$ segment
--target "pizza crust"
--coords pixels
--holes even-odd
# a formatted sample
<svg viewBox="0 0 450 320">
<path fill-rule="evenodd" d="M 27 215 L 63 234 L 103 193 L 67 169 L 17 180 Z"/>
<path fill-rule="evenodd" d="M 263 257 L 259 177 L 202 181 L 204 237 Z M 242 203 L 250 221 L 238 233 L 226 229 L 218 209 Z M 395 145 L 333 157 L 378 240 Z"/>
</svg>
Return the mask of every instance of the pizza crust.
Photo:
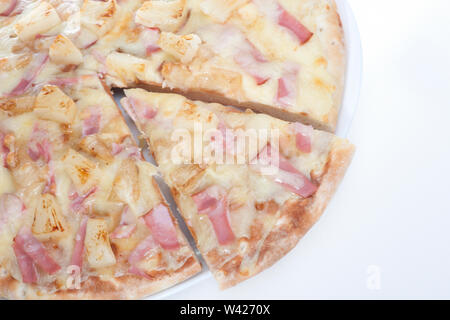
<svg viewBox="0 0 450 320">
<path fill-rule="evenodd" d="M 82 283 L 80 289 L 74 290 L 59 291 L 52 293 L 47 293 L 40 291 L 36 286 L 27 286 L 23 284 L 11 277 L 0 278 L 0 296 L 6 297 L 10 299 L 32 299 L 49 300 L 70 299 L 89 300 L 112 299 L 138 299 L 166 289 L 186 280 L 201 271 L 201 267 L 194 257 L 190 257 L 183 267 L 173 274 L 168 274 L 154 279 L 150 281 L 146 279 L 130 275 L 119 277 L 112 280 L 106 280 L 104 281 L 97 277 L 92 277 Z"/>
<path fill-rule="evenodd" d="M 345 65 L 345 48 L 342 26 L 334 0 L 323 0 L 318 3 L 313 10 L 321 10 L 317 20 L 317 28 L 315 33 L 321 44 L 327 64 L 326 69 L 333 79 L 334 90 L 332 107 L 323 119 L 316 120 L 304 113 L 295 112 L 269 105 L 250 101 L 245 95 L 245 91 L 239 73 L 237 77 L 227 77 L 219 72 L 220 81 L 218 87 L 222 90 L 215 90 L 214 85 L 204 79 L 197 79 L 195 72 L 189 74 L 196 82 L 181 76 L 181 85 L 172 89 L 165 87 L 165 83 L 158 83 L 135 77 L 138 83 L 115 82 L 115 78 L 110 75 L 105 75 L 108 85 L 102 80 L 102 84 L 106 92 L 111 95 L 110 87 L 125 87 L 130 85 L 157 92 L 173 92 L 182 94 L 190 99 L 236 106 L 244 109 L 249 108 L 288 121 L 297 121 L 312 125 L 316 128 L 332 132 L 335 130 L 344 87 Z M 342 139 L 335 139 L 329 157 L 326 169 L 320 180 L 320 186 L 313 198 L 289 200 L 280 208 L 283 223 L 277 224 L 265 239 L 262 250 L 255 267 L 249 275 L 241 274 L 238 262 L 233 269 L 233 259 L 227 263 L 227 271 L 211 269 L 222 289 L 230 287 L 268 268 L 290 251 L 314 224 L 320 217 L 342 178 L 352 158 L 354 147 Z M 94 276 L 83 282 L 80 290 L 62 291 L 44 293 L 37 287 L 24 284 L 9 276 L 0 278 L 0 296 L 16 299 L 135 299 L 157 292 L 183 281 L 201 271 L 201 266 L 196 259 L 195 254 L 191 254 L 184 266 L 174 273 L 157 276 L 151 281 L 131 275 L 122 276 L 111 280 L 103 280 Z M 171 190 L 178 204 L 180 200 L 175 191 Z M 168 81 L 173 76 L 169 69 L 166 76 Z M 183 90 L 187 79 L 190 88 Z M 184 238 L 183 245 L 188 245 Z"/>
<path fill-rule="evenodd" d="M 324 22 L 324 26 L 320 27 L 317 35 L 320 40 L 325 51 L 328 63 L 327 68 L 328 72 L 336 79 L 336 88 L 333 96 L 334 106 L 328 117 L 329 126 L 322 129 L 332 132 L 335 131 L 342 99 L 344 88 L 346 64 L 346 49 L 344 39 L 344 35 L 341 20 L 336 5 L 335 0 L 327 0 L 324 5 L 326 8 L 326 13 L 323 18 Z"/>
<path fill-rule="evenodd" d="M 280 210 L 282 213 L 281 217 L 286 217 L 285 223 L 279 225 L 274 228 L 266 239 L 263 245 L 264 250 L 260 255 L 253 273 L 245 275 L 239 272 L 239 265 L 226 274 L 221 271 L 212 271 L 222 290 L 233 286 L 247 279 L 252 277 L 271 266 L 289 252 L 318 220 L 324 211 L 328 203 L 334 194 L 350 163 L 354 152 L 354 146 L 344 140 L 335 140 L 331 150 L 329 159 L 326 171 L 322 177 L 319 189 L 312 199 L 299 200 L 301 199 L 287 201 Z"/>
</svg>

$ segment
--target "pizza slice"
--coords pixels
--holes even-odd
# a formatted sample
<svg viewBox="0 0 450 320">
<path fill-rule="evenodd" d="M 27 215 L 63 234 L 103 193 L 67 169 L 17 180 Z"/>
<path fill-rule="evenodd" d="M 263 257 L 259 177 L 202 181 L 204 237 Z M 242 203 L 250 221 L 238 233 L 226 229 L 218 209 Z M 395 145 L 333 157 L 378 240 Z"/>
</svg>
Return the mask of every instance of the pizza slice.
<svg viewBox="0 0 450 320">
<path fill-rule="evenodd" d="M 230 287 L 256 274 L 270 266 L 292 249 L 302 237 L 320 217 L 342 178 L 351 160 L 354 148 L 347 140 L 299 123 L 290 123 L 269 116 L 248 111 L 244 112 L 217 104 L 195 102 L 177 94 L 153 93 L 140 89 L 127 89 L 122 104 L 148 140 L 150 148 L 201 253 L 222 289 Z"/>
<path fill-rule="evenodd" d="M 161 90 L 166 87 L 194 98 L 251 108 L 287 120 L 305 122 L 332 132 L 335 128 L 341 101 L 345 64 L 343 34 L 334 0 L 184 0 L 72 1 L 55 0 L 49 1 L 36 0 L 24 2 L 5 0 L 0 8 L 0 38 L 4 39 L 0 54 L 0 77 L 10 80 L 0 87 L 0 95 L 20 95 L 49 77 L 79 68 L 91 70 L 104 76 L 109 86 L 118 87 L 140 86 Z"/>
<path fill-rule="evenodd" d="M 47 84 L 35 89 L 37 94 L 0 98 L 0 296 L 21 299 L 98 299 L 111 298 L 130 299 L 144 296 L 164 289 L 182 281 L 199 272 L 201 267 L 177 224 L 154 179 L 158 169 L 143 159 L 115 102 L 96 75 L 80 73 L 76 78 L 61 80 L 59 86 Z"/>
<path fill-rule="evenodd" d="M 345 64 L 345 54 L 342 29 L 334 0 L 169 0 L 153 0 L 143 1 L 135 0 L 119 3 L 114 27 L 86 52 L 89 68 L 101 70 L 110 86 L 127 87 L 140 86 L 149 89 L 169 88 L 197 99 L 249 108 L 274 115 L 285 120 L 301 121 L 333 132 L 335 128 L 341 102 Z"/>
</svg>

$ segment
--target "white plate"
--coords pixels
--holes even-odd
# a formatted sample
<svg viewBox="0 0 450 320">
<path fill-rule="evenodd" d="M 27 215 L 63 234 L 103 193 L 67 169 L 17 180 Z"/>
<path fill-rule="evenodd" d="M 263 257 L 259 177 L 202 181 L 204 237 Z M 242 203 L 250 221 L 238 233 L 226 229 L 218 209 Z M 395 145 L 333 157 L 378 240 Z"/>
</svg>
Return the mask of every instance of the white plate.
<svg viewBox="0 0 450 320">
<path fill-rule="evenodd" d="M 346 137 L 351 125 L 352 120 L 355 113 L 359 98 L 362 74 L 362 53 L 360 36 L 352 10 L 346 0 L 335 0 L 337 4 L 341 19 L 345 35 L 345 41 L 347 53 L 346 75 L 342 106 L 340 112 L 336 133 L 339 136 Z M 147 298 L 152 300 L 169 298 L 176 293 L 191 287 L 204 280 L 213 277 L 202 260 L 203 269 L 201 273 L 177 285 Z M 189 234 L 167 186 L 160 178 L 158 182 L 165 197 L 185 234 Z M 119 103 L 121 110 L 124 115 L 127 122 L 136 138 L 139 134 L 133 122 L 125 113 Z M 155 163 L 149 154 L 148 149 L 143 147 L 144 157 L 150 162 Z M 115 101 L 119 102 L 119 99 L 123 97 L 123 93 L 119 91 L 114 94 Z M 192 246 L 195 242 L 191 237 L 188 239 Z M 200 252 L 196 252 L 199 257 Z"/>
</svg>

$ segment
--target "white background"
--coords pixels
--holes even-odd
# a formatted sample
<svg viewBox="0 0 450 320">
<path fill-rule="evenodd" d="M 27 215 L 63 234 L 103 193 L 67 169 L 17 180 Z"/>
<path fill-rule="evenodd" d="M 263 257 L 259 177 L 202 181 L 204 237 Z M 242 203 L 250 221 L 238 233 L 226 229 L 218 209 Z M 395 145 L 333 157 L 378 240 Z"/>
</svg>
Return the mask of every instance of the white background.
<svg viewBox="0 0 450 320">
<path fill-rule="evenodd" d="M 170 297 L 176 299 L 267 299 L 354 298 L 358 299 L 405 298 L 450 298 L 450 70 L 450 0 L 348 0 L 356 17 L 362 40 L 364 63 L 363 81 L 360 102 L 348 137 L 357 147 L 355 158 L 341 186 L 322 218 L 293 251 L 271 268 L 257 276 L 231 289 L 220 291 L 212 277 Z M 380 290 L 371 290 L 367 283 L 369 266 L 376 266 L 380 272 Z"/>
</svg>

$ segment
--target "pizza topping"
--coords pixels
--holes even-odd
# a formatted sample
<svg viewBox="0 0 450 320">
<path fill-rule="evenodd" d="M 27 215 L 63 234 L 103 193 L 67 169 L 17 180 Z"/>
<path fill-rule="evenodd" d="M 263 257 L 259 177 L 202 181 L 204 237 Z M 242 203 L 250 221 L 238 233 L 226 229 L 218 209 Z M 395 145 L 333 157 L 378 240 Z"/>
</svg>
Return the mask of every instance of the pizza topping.
<svg viewBox="0 0 450 320">
<path fill-rule="evenodd" d="M 201 39 L 195 34 L 179 35 L 169 32 L 162 32 L 159 38 L 158 44 L 164 51 L 179 60 L 184 64 L 188 64 L 193 60 L 199 49 L 199 45 L 201 44 Z"/>
<path fill-rule="evenodd" d="M 87 223 L 89 219 L 88 216 L 82 216 L 80 224 L 77 233 L 75 237 L 75 243 L 72 255 L 71 261 L 71 265 L 73 265 L 77 266 L 81 269 L 82 268 L 85 243 L 86 231 Z"/>
<path fill-rule="evenodd" d="M 99 64 L 98 68 L 97 69 L 97 73 L 103 75 L 107 74 L 106 60 L 106 56 L 100 51 L 96 49 L 92 49 L 91 52 L 91 53 L 93 57 Z"/>
<path fill-rule="evenodd" d="M 261 52 L 250 42 L 246 39 L 245 45 L 242 45 L 237 53 L 234 57 L 235 62 L 253 77 L 258 85 L 261 85 L 265 83 L 269 80 L 269 76 L 265 75 L 261 66 L 262 63 L 266 63 L 267 61 Z"/>
<path fill-rule="evenodd" d="M 4 226 L 9 224 L 11 220 L 22 215 L 25 209 L 25 205 L 20 198 L 13 194 L 5 193 L 0 196 L 0 230 Z"/>
<path fill-rule="evenodd" d="M 145 119 L 149 120 L 154 118 L 157 114 L 157 110 L 153 108 L 144 102 L 140 100 L 133 98 L 126 98 L 121 100 L 122 103 L 124 108 L 127 112 L 129 112 L 131 118 L 135 121 L 139 118 L 140 119 Z"/>
<path fill-rule="evenodd" d="M 3 166 L 6 167 L 7 165 L 6 159 L 9 152 L 9 149 L 5 146 L 4 142 L 5 136 L 5 134 L 0 131 L 0 156 L 3 160 Z"/>
<path fill-rule="evenodd" d="M 66 223 L 60 207 L 56 199 L 53 195 L 49 194 L 43 194 L 40 199 L 35 200 L 34 204 L 31 209 L 34 211 L 34 216 L 31 230 L 34 235 L 38 236 L 40 240 L 45 240 L 49 238 L 55 239 L 61 237 L 67 229 Z"/>
<path fill-rule="evenodd" d="M 174 32 L 183 24 L 186 15 L 185 4 L 185 0 L 160 1 L 156 0 L 150 0 L 144 2 L 140 8 L 136 11 L 135 18 L 136 23 L 152 28 L 157 28 L 163 31 Z"/>
<path fill-rule="evenodd" d="M 279 25 L 286 28 L 295 34 L 295 35 L 298 39 L 301 45 L 302 44 L 303 44 L 309 41 L 309 40 L 313 35 L 305 26 L 292 15 L 283 8 L 280 5 L 280 9 L 281 13 L 278 19 L 278 21 Z"/>
<path fill-rule="evenodd" d="M 16 245 L 31 258 L 31 260 L 43 270 L 49 274 L 53 274 L 59 271 L 61 268 L 50 256 L 45 248 L 41 242 L 34 237 L 29 229 L 23 227 L 16 236 L 14 240 L 15 245 Z"/>
<path fill-rule="evenodd" d="M 34 105 L 34 111 L 40 119 L 54 121 L 60 123 L 67 124 L 71 124 L 76 116 L 77 108 L 74 101 L 55 85 L 45 85 L 41 90 L 36 98 Z"/>
<path fill-rule="evenodd" d="M 143 259 L 150 250 L 156 249 L 159 247 L 157 242 L 154 239 L 152 235 L 150 235 L 147 237 L 138 244 L 136 248 L 132 251 L 128 259 L 129 265 L 134 266 Z"/>
<path fill-rule="evenodd" d="M 274 180 L 274 181 L 290 191 L 304 198 L 306 198 L 314 194 L 317 190 L 317 186 L 313 183 L 304 175 L 300 172 L 284 157 L 280 153 L 276 154 L 275 153 L 270 145 L 267 145 L 258 155 L 258 159 L 261 166 L 269 166 L 277 168 L 277 171 L 267 176 Z M 257 164 L 256 168 L 261 171 L 261 167 Z"/>
<path fill-rule="evenodd" d="M 119 225 L 114 231 L 111 235 L 111 239 L 127 239 L 131 237 L 131 236 L 135 231 L 137 227 L 135 226 L 137 225 Z"/>
<path fill-rule="evenodd" d="M 87 198 L 88 198 L 97 191 L 97 187 L 93 187 L 86 193 L 82 195 L 79 195 L 76 191 L 70 194 L 69 198 L 71 201 L 70 207 L 74 212 L 78 212 L 83 211 L 81 210 L 85 208 L 85 202 Z"/>
<path fill-rule="evenodd" d="M 115 0 L 95 1 L 97 0 L 84 0 L 81 9 L 81 20 L 82 26 L 86 28 L 97 36 L 102 36 L 114 27 L 114 23 L 117 11 L 117 5 Z"/>
<path fill-rule="evenodd" d="M 42 1 L 36 6 L 32 9 L 26 12 L 22 15 L 14 26 L 14 28 L 19 39 L 25 42 L 31 40 L 35 39 L 36 35 L 43 34 L 48 31 L 55 27 L 61 23 L 59 16 L 55 9 L 48 2 Z"/>
<path fill-rule="evenodd" d="M 79 49 L 66 37 L 62 35 L 58 35 L 54 40 L 49 49 L 49 56 L 51 61 L 56 64 L 71 65 L 79 65 L 83 60 L 82 55 Z"/>
<path fill-rule="evenodd" d="M 46 130 L 40 128 L 38 124 L 36 124 L 33 129 L 30 140 L 28 141 L 28 145 L 27 152 L 29 156 L 33 161 L 37 161 L 41 158 L 47 163 L 51 160 L 51 144 L 48 138 L 48 134 Z"/>
<path fill-rule="evenodd" d="M 141 153 L 139 148 L 133 145 L 129 145 L 119 144 L 113 142 L 111 145 L 111 154 L 113 155 L 117 155 L 121 154 L 124 158 L 128 158 L 141 159 Z"/>
<path fill-rule="evenodd" d="M 252 0 L 264 14 L 270 19 L 282 27 L 286 29 L 290 32 L 299 40 L 300 44 L 303 44 L 309 41 L 313 34 L 298 20 L 281 6 L 276 0 Z"/>
<path fill-rule="evenodd" d="M 37 274 L 35 266 L 32 259 L 25 252 L 17 243 L 13 243 L 13 248 L 16 258 L 22 277 L 22 281 L 25 283 L 37 283 Z"/>
<path fill-rule="evenodd" d="M 84 80 L 88 79 L 89 78 L 93 76 L 91 75 L 84 75 L 82 76 L 77 77 L 57 78 L 53 79 L 48 82 L 49 84 L 59 86 L 67 86 L 74 85 L 80 83 Z"/>
<path fill-rule="evenodd" d="M 244 71 L 253 77 L 258 85 L 264 84 L 270 77 L 273 72 L 273 67 L 258 48 L 251 42 L 242 31 L 235 27 L 230 25 L 225 25 L 213 24 L 200 28 L 197 32 L 205 43 L 212 48 L 214 52 L 220 55 L 233 60 Z"/>
<path fill-rule="evenodd" d="M 234 234 L 231 228 L 230 224 L 226 198 L 224 190 L 217 186 L 213 186 L 201 192 L 196 194 L 192 197 L 197 207 L 199 215 L 206 214 L 211 222 L 215 232 L 218 241 L 222 246 L 231 243 L 235 238 Z"/>
<path fill-rule="evenodd" d="M 123 144 L 119 144 L 114 142 L 111 145 L 111 154 L 114 155 L 120 154 L 124 149 L 124 145 Z"/>
<path fill-rule="evenodd" d="M 297 122 L 297 123 L 292 124 L 292 126 L 296 136 L 296 145 L 297 149 L 305 153 L 310 153 L 311 151 L 311 141 L 314 130 L 312 126 L 307 126 Z"/>
<path fill-rule="evenodd" d="M 178 242 L 176 229 L 174 223 L 167 207 L 163 204 L 159 204 L 148 213 L 144 217 L 145 222 L 152 232 L 152 234 L 156 241 L 160 244 L 162 248 L 169 250 L 178 249 L 179 247 L 179 242 Z"/>
<path fill-rule="evenodd" d="M 30 86 L 34 80 L 39 74 L 48 60 L 48 55 L 44 54 L 37 54 L 33 60 L 33 61 L 26 72 L 23 78 L 19 82 L 15 88 L 9 93 L 9 96 L 16 96 L 21 95 L 26 92 L 26 91 Z"/>
<path fill-rule="evenodd" d="M 110 266 L 116 264 L 116 259 L 111 247 L 107 230 L 107 222 L 102 219 L 91 219 L 91 218 L 87 221 L 85 243 L 87 260 L 90 267 L 95 268 L 102 268 Z"/>
<path fill-rule="evenodd" d="M 158 44 L 158 42 L 160 35 L 160 30 L 157 28 L 149 28 L 145 27 L 145 29 L 140 33 L 141 41 L 144 43 L 146 56 L 150 56 L 152 54 L 161 50 L 161 49 Z"/>
<path fill-rule="evenodd" d="M 98 40 L 98 38 L 96 34 L 92 32 L 85 28 L 81 28 L 81 29 L 74 40 L 76 46 L 83 49 L 87 49 L 94 45 Z"/>
<path fill-rule="evenodd" d="M 246 4 L 249 0 L 203 0 L 200 4 L 200 8 L 203 13 L 210 16 L 215 20 L 223 24 L 231 15 L 233 11 Z"/>
<path fill-rule="evenodd" d="M 79 193 L 88 194 L 94 190 L 98 184 L 98 175 L 95 174 L 97 167 L 96 163 L 73 149 L 69 149 L 63 157 L 62 160 L 62 164 L 64 165 L 65 171 L 68 175 L 72 181 L 76 191 Z"/>
<path fill-rule="evenodd" d="M 44 187 L 43 194 L 49 193 L 50 194 L 55 195 L 56 189 L 56 180 L 53 162 L 50 160 L 48 163 L 48 174 L 45 186 Z"/>
<path fill-rule="evenodd" d="M 149 235 L 137 245 L 137 246 L 131 253 L 128 258 L 128 262 L 130 265 L 128 272 L 135 275 L 146 278 L 150 279 L 145 271 L 138 267 L 138 263 L 142 261 L 143 259 L 151 256 L 158 251 L 160 247 L 151 234 Z"/>
<path fill-rule="evenodd" d="M 0 5 L 0 9 L 2 9 L 4 10 L 0 12 L 0 16 L 8 16 L 13 12 L 17 5 L 19 1 L 17 0 L 6 0 L 8 1 L 3 1 Z"/>
<path fill-rule="evenodd" d="M 286 71 L 280 79 L 278 79 L 278 87 L 277 91 L 276 102 L 282 106 L 287 107 L 292 107 L 296 105 L 297 95 L 298 90 L 297 86 L 298 80 L 298 67 L 293 65 Z"/>
<path fill-rule="evenodd" d="M 221 139 L 218 141 L 222 141 L 222 145 L 219 146 L 219 150 L 217 151 L 224 151 L 229 154 L 233 155 L 235 154 L 236 136 L 234 135 L 232 130 L 228 128 L 227 127 L 222 118 L 219 122 L 218 127 L 218 131 L 219 131 L 221 135 Z M 215 139 L 217 137 L 211 137 Z"/>
<path fill-rule="evenodd" d="M 100 108 L 96 107 L 91 107 L 87 110 L 88 116 L 88 117 L 83 120 L 82 127 L 82 133 L 83 137 L 94 134 L 98 133 L 100 129 L 101 116 L 101 112 Z"/>
<path fill-rule="evenodd" d="M 150 44 L 149 43 L 146 47 L 146 55 L 149 56 L 153 53 L 160 51 L 161 49 L 158 45 Z"/>
<path fill-rule="evenodd" d="M 128 238 L 133 234 L 137 227 L 136 224 L 136 219 L 134 215 L 131 211 L 128 206 L 126 206 L 122 213 L 121 220 L 119 225 L 114 231 L 111 235 L 112 240 L 113 239 L 124 239 Z"/>
<path fill-rule="evenodd" d="M 4 134 L 4 133 L 0 131 L 0 166 L 2 162 L 5 168 L 14 168 L 16 167 L 18 162 L 17 159 L 17 155 L 15 143 L 15 138 L 14 134 L 8 133 L 10 134 Z"/>
</svg>

